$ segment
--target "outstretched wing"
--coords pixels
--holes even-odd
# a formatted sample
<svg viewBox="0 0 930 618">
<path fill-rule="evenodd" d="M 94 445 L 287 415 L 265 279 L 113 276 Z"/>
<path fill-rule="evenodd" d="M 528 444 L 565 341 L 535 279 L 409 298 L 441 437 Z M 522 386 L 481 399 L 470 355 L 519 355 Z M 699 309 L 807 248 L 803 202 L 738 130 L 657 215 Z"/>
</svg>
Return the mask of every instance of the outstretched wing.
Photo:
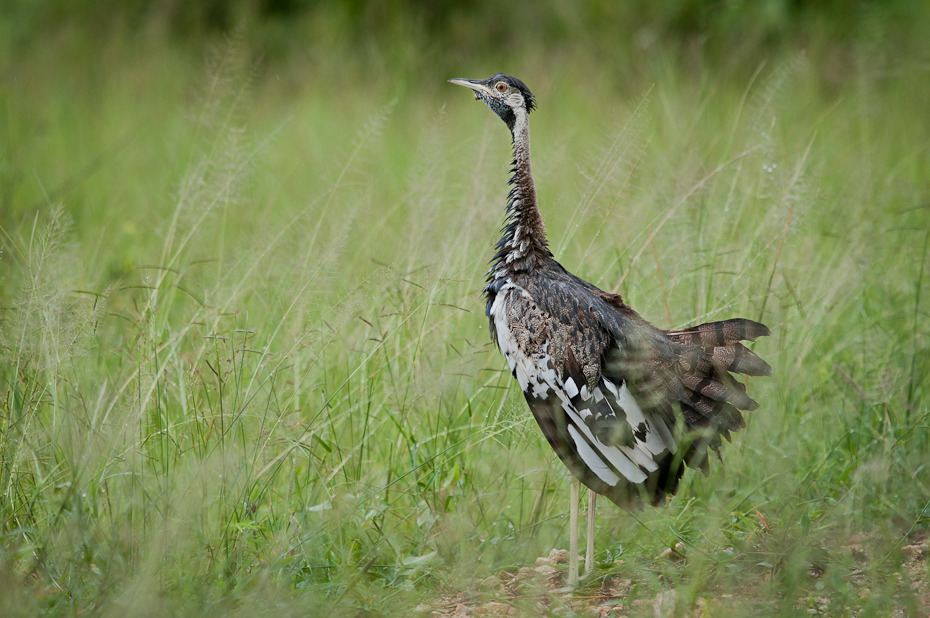
<svg viewBox="0 0 930 618">
<path fill-rule="evenodd" d="M 661 331 L 643 320 L 620 300 L 566 273 L 564 277 L 539 280 L 514 299 L 509 324 L 516 329 L 512 350 L 505 350 L 528 403 L 547 440 L 567 467 L 586 485 L 624 508 L 645 501 L 656 504 L 676 490 L 686 464 L 706 469 L 707 447 L 717 449 L 721 438 L 744 425 L 740 411 L 758 407 L 729 372 L 764 375 L 771 369 L 739 341 L 768 334 L 768 328 L 748 320 L 729 320 L 678 331 Z M 536 352 L 519 360 L 520 348 Z"/>
</svg>

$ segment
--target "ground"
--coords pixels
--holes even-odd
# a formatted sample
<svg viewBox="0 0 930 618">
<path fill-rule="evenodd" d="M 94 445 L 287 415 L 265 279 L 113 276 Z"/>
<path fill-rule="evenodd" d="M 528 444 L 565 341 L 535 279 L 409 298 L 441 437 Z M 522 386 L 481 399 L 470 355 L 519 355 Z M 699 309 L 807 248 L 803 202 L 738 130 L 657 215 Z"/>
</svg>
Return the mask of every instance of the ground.
<svg viewBox="0 0 930 618">
<path fill-rule="evenodd" d="M 583 584 L 575 593 L 565 586 L 567 550 L 553 549 L 548 556 L 537 558 L 535 567 L 524 567 L 514 571 L 503 571 L 480 582 L 474 590 L 439 598 L 434 603 L 418 606 L 419 611 L 440 617 L 497 617 L 552 613 L 608 618 L 624 616 L 688 616 L 696 618 L 728 614 L 727 608 L 735 604 L 751 607 L 763 613 L 771 601 L 769 595 L 753 594 L 764 581 L 746 582 L 738 595 L 712 588 L 690 601 L 679 599 L 674 586 L 652 595 L 637 597 L 635 577 L 612 576 L 603 578 L 596 588 Z M 902 606 L 892 611 L 894 616 L 908 616 L 902 596 L 911 594 L 925 614 L 930 615 L 930 545 L 926 532 L 907 539 L 901 549 L 900 571 L 894 574 L 901 588 Z M 870 579 L 863 569 L 873 560 L 882 559 L 867 552 L 870 539 L 864 535 L 853 535 L 845 546 L 832 549 L 849 555 L 858 566 L 851 568 L 843 577 L 855 588 L 858 598 L 867 601 L 871 593 Z M 837 607 L 829 596 L 812 595 L 797 597 L 794 608 L 810 615 L 869 615 L 864 608 Z M 683 570 L 687 570 L 687 549 L 680 544 L 658 555 L 655 560 L 672 561 Z M 812 565 L 808 572 L 807 588 L 816 590 L 828 567 Z"/>
</svg>

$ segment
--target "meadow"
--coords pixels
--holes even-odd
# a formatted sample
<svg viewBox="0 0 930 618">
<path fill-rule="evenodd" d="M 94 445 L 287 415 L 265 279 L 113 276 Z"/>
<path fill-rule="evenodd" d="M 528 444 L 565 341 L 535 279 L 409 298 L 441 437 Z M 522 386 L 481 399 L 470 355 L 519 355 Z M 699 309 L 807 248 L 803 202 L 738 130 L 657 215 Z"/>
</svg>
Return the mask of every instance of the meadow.
<svg viewBox="0 0 930 618">
<path fill-rule="evenodd" d="M 467 47 L 481 20 L 473 16 L 445 38 L 390 19 L 371 37 L 346 32 L 352 15 L 325 11 L 295 22 L 246 20 L 246 27 L 177 34 L 164 22 L 110 22 L 96 32 L 89 17 L 43 21 L 22 4 L 2 18 L 0 117 L 0 615 L 351 615 L 514 611 L 520 615 L 923 615 L 930 612 L 930 330 L 927 326 L 930 258 L 930 46 L 921 30 L 927 8 L 900 2 L 900 12 L 860 9 L 843 38 L 820 21 L 772 42 L 757 23 L 745 48 L 729 48 L 726 37 L 686 37 L 624 23 L 619 40 L 596 15 L 497 49 Z M 531 119 L 536 185 L 553 252 L 569 270 L 623 297 L 649 321 L 668 328 L 739 316 L 765 321 L 773 333 L 753 347 L 775 370 L 748 385 L 759 405 L 706 475 L 690 470 L 666 507 L 625 513 L 603 500 L 598 506 L 596 568 L 572 595 L 520 570 L 567 543 L 568 476 L 540 433 L 488 333 L 480 289 L 504 213 L 511 142 L 503 124 L 448 77 L 486 78 L 500 70 L 524 79 L 540 102 Z M 602 28 L 584 38 L 592 19 Z"/>
</svg>

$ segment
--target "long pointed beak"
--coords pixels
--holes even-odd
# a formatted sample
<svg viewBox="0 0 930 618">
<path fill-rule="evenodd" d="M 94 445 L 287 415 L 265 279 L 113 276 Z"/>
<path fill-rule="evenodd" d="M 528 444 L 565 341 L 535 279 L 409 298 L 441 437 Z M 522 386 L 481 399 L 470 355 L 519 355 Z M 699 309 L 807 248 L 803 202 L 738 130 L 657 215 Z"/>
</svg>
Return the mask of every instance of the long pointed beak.
<svg viewBox="0 0 930 618">
<path fill-rule="evenodd" d="M 492 93 L 491 89 L 479 80 L 471 80 L 460 78 L 454 78 L 447 81 L 453 84 L 463 86 L 472 89 L 475 93 L 475 100 L 479 99 L 478 92 L 483 92 L 488 94 Z"/>
</svg>

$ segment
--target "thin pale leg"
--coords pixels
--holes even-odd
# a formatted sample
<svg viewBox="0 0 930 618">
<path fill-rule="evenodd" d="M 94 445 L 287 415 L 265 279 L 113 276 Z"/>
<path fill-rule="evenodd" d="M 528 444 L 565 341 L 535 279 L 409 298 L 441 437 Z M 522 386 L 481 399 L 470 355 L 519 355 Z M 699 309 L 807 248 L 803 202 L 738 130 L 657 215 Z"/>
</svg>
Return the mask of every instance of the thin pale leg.
<svg viewBox="0 0 930 618">
<path fill-rule="evenodd" d="M 573 476 L 571 481 L 570 504 L 570 525 L 568 585 L 573 587 L 577 585 L 578 581 L 578 547 L 579 523 L 580 481 Z"/>
<path fill-rule="evenodd" d="M 595 518 L 596 498 L 597 494 L 592 490 L 588 489 L 588 509 L 587 524 L 586 547 L 584 573 L 586 577 L 592 572 L 593 568 L 594 544 L 594 530 Z"/>
</svg>

